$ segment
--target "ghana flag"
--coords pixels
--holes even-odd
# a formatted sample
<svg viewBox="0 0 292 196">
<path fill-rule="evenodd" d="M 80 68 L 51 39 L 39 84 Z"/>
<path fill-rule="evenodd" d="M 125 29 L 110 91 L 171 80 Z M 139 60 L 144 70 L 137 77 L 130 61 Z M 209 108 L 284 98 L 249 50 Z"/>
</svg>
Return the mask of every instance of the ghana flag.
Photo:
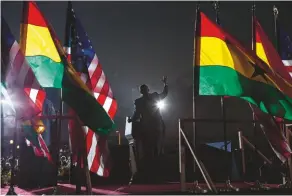
<svg viewBox="0 0 292 196">
<path fill-rule="evenodd" d="M 283 63 L 281 58 L 277 51 L 274 47 L 272 43 L 270 41 L 268 37 L 265 33 L 259 22 L 255 16 L 254 18 L 254 22 L 256 38 L 256 52 L 257 56 L 261 58 L 268 66 L 284 78 L 284 79 L 292 84 L 292 79 L 287 69 Z"/>
<path fill-rule="evenodd" d="M 52 28 L 34 2 L 23 2 L 23 22 L 21 30 L 21 48 L 42 87 L 47 87 L 62 88 L 62 99 L 75 111 L 82 122 L 94 131 L 103 134 L 108 134 L 115 126 L 113 122 L 101 105 L 96 100 L 86 85 L 82 81 L 74 69 L 72 65 L 68 62 L 60 43 Z"/>
<path fill-rule="evenodd" d="M 272 70 L 250 50 L 243 47 L 239 42 L 226 32 L 219 26 L 213 22 L 204 14 L 198 11 L 196 31 L 195 60 L 194 75 L 197 82 L 195 82 L 195 90 L 198 95 L 229 96 L 233 96 L 241 98 L 257 106 L 263 111 L 270 114 L 287 119 L 292 119 L 292 86 L 284 80 Z"/>
</svg>

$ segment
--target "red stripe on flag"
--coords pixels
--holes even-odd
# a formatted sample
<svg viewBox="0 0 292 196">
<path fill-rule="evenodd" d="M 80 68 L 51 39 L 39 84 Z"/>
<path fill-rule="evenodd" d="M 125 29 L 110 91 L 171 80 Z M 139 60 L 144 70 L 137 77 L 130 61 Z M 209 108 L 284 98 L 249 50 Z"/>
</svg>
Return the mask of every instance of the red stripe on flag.
<svg viewBox="0 0 292 196">
<path fill-rule="evenodd" d="M 28 6 L 27 15 L 28 13 L 27 21 L 24 21 L 25 23 L 34 25 L 39 26 L 46 27 L 48 26 L 46 21 L 45 21 L 43 16 L 42 14 L 37 7 L 36 3 L 34 2 L 28 2 L 28 3 L 24 5 Z"/>
<path fill-rule="evenodd" d="M 36 101 L 36 105 L 38 105 L 38 107 L 43 108 L 43 104 L 45 100 L 46 96 L 46 94 L 43 90 L 39 90 L 37 96 Z"/>
<path fill-rule="evenodd" d="M 108 113 L 111 118 L 112 119 L 113 119 L 116 113 L 117 109 L 117 102 L 114 100 L 113 100 L 109 110 Z"/>
<path fill-rule="evenodd" d="M 92 165 L 90 169 L 92 172 L 97 173 L 98 170 L 100 165 L 100 154 L 99 141 L 100 143 L 98 135 L 96 134 L 95 133 L 93 137 L 96 137 L 97 143 L 97 145 L 95 149 L 95 155 Z M 91 129 L 90 132 L 92 132 Z"/>
<path fill-rule="evenodd" d="M 286 66 L 286 67 L 288 71 L 288 72 L 292 72 L 292 65 L 288 66 Z"/>
<path fill-rule="evenodd" d="M 98 82 L 99 81 L 102 74 L 102 69 L 99 68 L 97 64 L 97 67 L 94 72 L 90 79 L 91 80 L 92 88 L 95 93 L 96 91 L 95 92 L 96 87 L 96 86 Z"/>
<path fill-rule="evenodd" d="M 94 133 L 88 129 L 88 132 L 86 136 L 86 151 L 88 155 L 92 144 L 92 138 Z"/>
<path fill-rule="evenodd" d="M 107 98 L 108 97 L 104 94 L 99 94 L 98 98 L 97 99 L 98 102 L 103 106 Z M 107 86 L 109 85 L 104 85 L 105 89 L 106 87 L 105 86 L 109 87 Z"/>
</svg>

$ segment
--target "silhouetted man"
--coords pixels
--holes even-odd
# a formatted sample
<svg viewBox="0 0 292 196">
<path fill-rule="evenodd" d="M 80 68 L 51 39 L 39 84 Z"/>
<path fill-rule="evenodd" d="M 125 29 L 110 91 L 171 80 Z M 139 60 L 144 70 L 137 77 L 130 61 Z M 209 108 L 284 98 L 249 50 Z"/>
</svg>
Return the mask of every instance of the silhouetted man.
<svg viewBox="0 0 292 196">
<path fill-rule="evenodd" d="M 138 170 L 146 173 L 150 175 L 154 171 L 153 169 L 157 168 L 157 158 L 161 153 L 163 149 L 163 140 L 165 129 L 164 123 L 159 109 L 157 104 L 167 96 L 168 92 L 167 78 L 163 77 L 164 88 L 162 93 L 158 94 L 157 92 L 149 93 L 149 89 L 147 85 L 144 84 L 140 86 L 140 92 L 142 95 L 141 97 L 135 100 L 135 110 L 132 118 L 129 118 L 129 122 L 133 122 L 133 136 L 135 140 L 135 144 L 136 148 L 138 163 Z"/>
</svg>

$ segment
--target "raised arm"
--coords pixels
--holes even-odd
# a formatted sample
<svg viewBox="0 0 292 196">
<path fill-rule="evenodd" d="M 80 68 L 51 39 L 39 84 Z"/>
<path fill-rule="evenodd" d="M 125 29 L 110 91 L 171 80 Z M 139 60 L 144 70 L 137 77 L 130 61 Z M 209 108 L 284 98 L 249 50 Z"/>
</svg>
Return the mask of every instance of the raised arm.
<svg viewBox="0 0 292 196">
<path fill-rule="evenodd" d="M 168 88 L 167 81 L 167 77 L 163 77 L 162 82 L 164 83 L 164 87 L 162 93 L 159 94 L 159 99 L 161 100 L 165 98 L 168 94 Z"/>
</svg>

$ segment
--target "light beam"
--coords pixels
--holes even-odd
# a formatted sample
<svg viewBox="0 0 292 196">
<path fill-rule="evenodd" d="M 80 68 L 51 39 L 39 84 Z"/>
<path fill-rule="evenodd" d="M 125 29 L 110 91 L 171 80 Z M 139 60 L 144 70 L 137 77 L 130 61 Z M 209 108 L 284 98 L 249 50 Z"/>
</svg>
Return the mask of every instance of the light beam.
<svg viewBox="0 0 292 196">
<path fill-rule="evenodd" d="M 157 102 L 156 105 L 160 110 L 163 110 L 165 107 L 166 106 L 164 101 L 160 100 L 162 101 Z"/>
</svg>

